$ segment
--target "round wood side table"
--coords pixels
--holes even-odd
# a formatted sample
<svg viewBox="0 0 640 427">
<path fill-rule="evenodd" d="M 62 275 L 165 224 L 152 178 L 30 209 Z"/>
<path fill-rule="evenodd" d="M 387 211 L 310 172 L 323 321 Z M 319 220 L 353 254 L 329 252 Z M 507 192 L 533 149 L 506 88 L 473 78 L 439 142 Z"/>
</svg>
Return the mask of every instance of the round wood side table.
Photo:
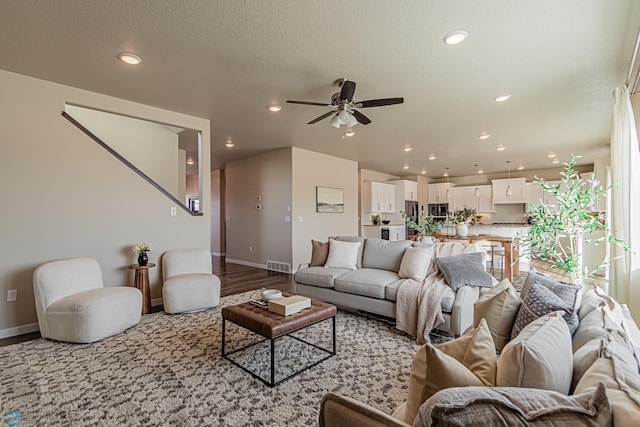
<svg viewBox="0 0 640 427">
<path fill-rule="evenodd" d="M 154 263 L 148 263 L 147 265 L 143 266 L 136 264 L 129 265 L 129 269 L 135 269 L 134 287 L 138 288 L 142 293 L 143 298 L 142 311 L 142 315 L 147 314 L 151 312 L 151 299 L 150 294 L 149 275 L 148 273 L 149 269 L 154 267 L 157 265 Z"/>
</svg>

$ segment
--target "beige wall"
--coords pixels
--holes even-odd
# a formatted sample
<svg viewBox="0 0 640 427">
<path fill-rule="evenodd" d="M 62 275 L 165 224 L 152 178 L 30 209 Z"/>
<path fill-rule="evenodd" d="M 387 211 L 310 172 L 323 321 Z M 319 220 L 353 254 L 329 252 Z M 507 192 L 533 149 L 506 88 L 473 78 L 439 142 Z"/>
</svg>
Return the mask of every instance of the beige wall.
<svg viewBox="0 0 640 427">
<path fill-rule="evenodd" d="M 224 170 L 217 170 L 211 171 L 211 203 L 210 207 L 211 217 L 211 253 L 219 257 L 225 255 L 225 243 L 224 208 L 225 204 L 224 200 L 224 190 L 225 186 L 224 181 Z"/>
<path fill-rule="evenodd" d="M 149 261 L 157 263 L 162 253 L 170 249 L 185 247 L 210 247 L 210 217 L 208 211 L 201 217 L 193 217 L 178 207 L 176 216 L 170 216 L 172 202 L 61 116 L 66 103 L 79 104 L 203 131 L 203 170 L 210 170 L 210 150 L 209 121 L 7 72 L 0 72 L 0 197 L 3 202 L 1 227 L 2 253 L 0 261 L 0 337 L 29 331 L 37 320 L 33 301 L 32 272 L 41 263 L 65 258 L 87 256 L 97 259 L 101 266 L 106 285 L 116 286 L 133 283 L 133 272 L 126 267 L 136 261 L 129 247 L 138 241 L 150 241 L 155 247 Z M 161 297 L 160 265 L 150 271 L 152 298 Z M 9 303 L 5 302 L 8 289 L 18 289 L 18 301 Z M 206 173 L 203 205 L 209 206 L 209 172 Z"/>
<path fill-rule="evenodd" d="M 311 257 L 311 239 L 326 242 L 329 235 L 358 235 L 358 166 L 356 162 L 297 148 L 292 148 L 293 168 L 292 180 L 293 184 L 293 208 L 291 213 L 293 228 L 293 268 L 297 270 L 298 264 L 310 262 Z M 316 186 L 342 188 L 344 197 L 344 213 L 316 213 Z"/>
<path fill-rule="evenodd" d="M 64 110 L 86 128 L 170 193 L 180 200 L 179 193 L 179 176 L 178 135 L 166 126 L 156 123 L 136 119 L 119 115 L 71 105 L 66 105 Z"/>
<path fill-rule="evenodd" d="M 285 222 L 285 216 L 292 214 L 286 210 L 292 205 L 291 197 L 292 191 L 292 169 L 291 148 L 286 148 L 269 152 L 249 158 L 229 162 L 225 168 L 226 188 L 225 192 L 226 204 L 226 262 L 237 262 L 248 265 L 265 266 L 267 260 L 288 263 L 292 263 L 291 246 L 291 222 Z M 261 210 L 256 209 L 257 204 L 261 206 Z"/>
</svg>

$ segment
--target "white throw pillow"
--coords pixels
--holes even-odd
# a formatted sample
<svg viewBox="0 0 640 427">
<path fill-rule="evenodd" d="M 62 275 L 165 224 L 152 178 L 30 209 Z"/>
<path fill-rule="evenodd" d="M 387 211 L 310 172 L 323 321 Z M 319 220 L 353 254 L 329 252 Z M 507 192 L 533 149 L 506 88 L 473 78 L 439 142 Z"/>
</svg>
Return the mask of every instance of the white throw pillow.
<svg viewBox="0 0 640 427">
<path fill-rule="evenodd" d="M 420 281 L 424 280 L 429 266 L 433 250 L 421 247 L 411 247 L 406 249 L 402 259 L 398 274 L 400 278 L 409 279 Z"/>
<path fill-rule="evenodd" d="M 324 266 L 326 268 L 342 268 L 354 270 L 357 270 L 357 265 L 360 242 L 346 242 L 330 239 L 329 252 L 327 260 Z"/>
<path fill-rule="evenodd" d="M 573 357 L 571 343 L 571 336 L 567 324 L 563 318 L 564 311 L 556 311 L 531 322 L 511 341 L 505 346 L 498 360 L 496 385 L 503 387 L 525 387 L 552 390 L 565 394 L 569 394 L 573 370 Z"/>
</svg>

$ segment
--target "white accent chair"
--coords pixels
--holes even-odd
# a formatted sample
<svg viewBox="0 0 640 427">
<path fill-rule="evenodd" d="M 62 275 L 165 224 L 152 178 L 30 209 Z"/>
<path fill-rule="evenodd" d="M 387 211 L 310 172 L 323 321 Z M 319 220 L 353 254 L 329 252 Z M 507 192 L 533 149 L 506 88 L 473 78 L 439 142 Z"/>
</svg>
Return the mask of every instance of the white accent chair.
<svg viewBox="0 0 640 427">
<path fill-rule="evenodd" d="M 139 323 L 141 318 L 142 294 L 138 289 L 126 286 L 112 287 L 104 287 L 100 266 L 96 260 L 89 258 L 74 258 L 52 262 L 39 266 L 34 272 L 33 279 L 35 302 L 40 332 L 43 337 L 61 341 L 77 343 L 91 343 L 119 333 Z"/>
<path fill-rule="evenodd" d="M 172 314 L 205 310 L 218 305 L 220 301 L 220 279 L 212 273 L 211 255 L 207 249 L 178 249 L 166 252 L 162 258 L 162 266 L 164 283 L 162 288 L 164 309 L 166 313 Z"/>
</svg>

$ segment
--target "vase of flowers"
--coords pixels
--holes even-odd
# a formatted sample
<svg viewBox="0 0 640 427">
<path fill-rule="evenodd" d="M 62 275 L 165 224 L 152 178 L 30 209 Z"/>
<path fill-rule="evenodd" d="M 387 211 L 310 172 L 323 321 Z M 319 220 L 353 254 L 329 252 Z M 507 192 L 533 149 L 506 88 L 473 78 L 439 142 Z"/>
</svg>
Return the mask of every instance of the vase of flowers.
<svg viewBox="0 0 640 427">
<path fill-rule="evenodd" d="M 462 237 L 468 237 L 468 225 L 472 218 L 476 217 L 476 209 L 471 209 L 465 208 L 463 209 L 455 210 L 449 217 L 449 222 L 456 225 L 456 235 Z"/>
<path fill-rule="evenodd" d="M 148 263 L 148 257 L 147 252 L 151 252 L 153 250 L 153 246 L 147 242 L 139 242 L 132 246 L 132 252 L 138 256 L 138 264 L 141 266 L 146 266 Z"/>
</svg>

